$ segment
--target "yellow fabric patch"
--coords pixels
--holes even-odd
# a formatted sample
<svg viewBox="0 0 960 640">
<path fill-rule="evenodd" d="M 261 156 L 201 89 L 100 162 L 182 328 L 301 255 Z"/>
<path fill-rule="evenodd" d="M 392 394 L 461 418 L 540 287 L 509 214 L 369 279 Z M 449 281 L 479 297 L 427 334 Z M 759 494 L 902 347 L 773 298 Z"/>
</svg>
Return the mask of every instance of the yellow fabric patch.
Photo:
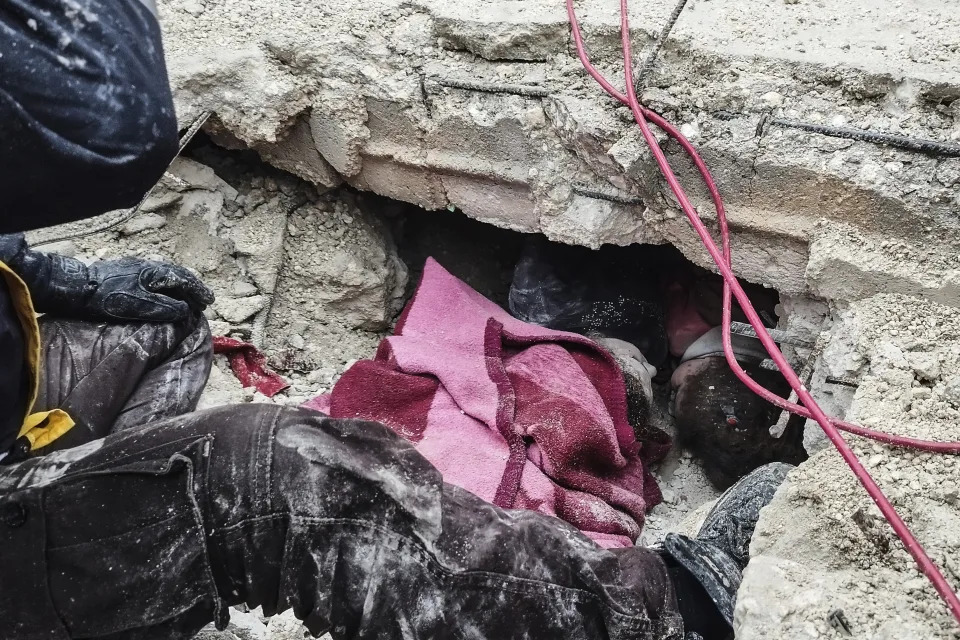
<svg viewBox="0 0 960 640">
<path fill-rule="evenodd" d="M 31 451 L 48 445 L 70 430 L 76 424 L 67 413 L 59 409 L 55 409 L 50 411 L 34 413 L 27 416 L 21 429 L 19 436 L 26 437 L 31 444 Z"/>
<path fill-rule="evenodd" d="M 31 443 L 32 450 L 49 444 L 71 429 L 76 424 L 66 413 L 59 409 L 33 414 L 31 413 L 38 394 L 40 377 L 41 349 L 39 326 L 29 290 L 23 280 L 6 265 L 0 261 L 0 272 L 6 283 L 19 319 L 23 331 L 30 386 L 27 414 L 24 418 L 19 437 L 26 437 Z"/>
</svg>

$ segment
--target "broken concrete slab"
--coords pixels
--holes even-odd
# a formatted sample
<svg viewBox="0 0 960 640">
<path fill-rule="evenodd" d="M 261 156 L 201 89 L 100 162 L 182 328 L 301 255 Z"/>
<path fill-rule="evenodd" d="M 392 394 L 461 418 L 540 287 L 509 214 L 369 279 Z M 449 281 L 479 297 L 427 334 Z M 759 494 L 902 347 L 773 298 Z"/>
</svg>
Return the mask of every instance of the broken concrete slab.
<svg viewBox="0 0 960 640">
<path fill-rule="evenodd" d="M 254 145 L 255 149 L 265 161 L 276 167 L 321 187 L 336 188 L 344 179 L 322 156 L 307 118 L 301 118 L 273 144 L 265 142 Z"/>
<path fill-rule="evenodd" d="M 161 3 L 179 112 L 185 119 L 202 107 L 215 111 L 215 120 L 241 143 L 261 151 L 286 139 L 299 151 L 261 152 L 266 160 L 326 187 L 338 179 L 325 170 L 326 162 L 357 187 L 431 208 L 457 207 L 484 221 L 588 246 L 611 242 L 674 242 L 702 265 L 704 260 L 625 112 L 602 95 L 571 55 L 563 4 L 550 1 L 462 3 L 386 0 L 358 5 L 281 0 L 277 6 L 242 1 L 237 7 L 211 6 L 197 16 L 172 3 Z M 738 269 L 742 276 L 792 293 L 841 298 L 849 293 L 822 286 L 816 267 L 805 274 L 819 219 L 917 243 L 936 236 L 941 255 L 956 254 L 959 159 L 939 159 L 901 150 L 758 123 L 764 115 L 949 140 L 960 137 L 955 101 L 960 92 L 960 53 L 953 39 L 957 18 L 938 6 L 857 1 L 819 14 L 798 3 L 767 0 L 762 8 L 697 2 L 686 8 L 649 80 L 644 100 L 694 135 L 727 200 Z M 618 79 L 616 3 L 593 0 L 577 3 L 594 60 Z M 659 0 L 631 9 L 638 51 L 658 31 L 673 2 Z M 619 197 L 637 201 L 612 212 L 606 203 L 589 212 L 571 187 L 599 183 Z M 664 146 L 699 209 L 708 214 L 710 204 L 693 170 L 673 143 Z M 949 302 L 933 288 L 892 272 L 905 291 Z M 889 15 L 908 21 L 916 28 L 904 34 Z"/>
<path fill-rule="evenodd" d="M 833 448 L 821 451 L 794 471 L 762 513 L 751 547 L 751 558 L 739 596 L 736 617 L 737 637 L 796 640 L 832 634 L 829 618 L 833 611 L 842 609 L 856 637 L 953 638 L 956 626 L 945 607 Z M 960 366 L 960 321 L 954 308 L 900 295 L 882 294 L 852 304 L 832 329 L 833 338 L 823 358 L 860 378 L 846 419 L 886 432 L 939 441 L 956 441 L 960 410 L 950 401 L 950 379 L 943 374 Z M 931 556 L 946 570 L 948 579 L 957 580 L 950 559 L 955 555 L 960 514 L 946 481 L 957 473 L 957 457 L 908 451 L 849 436 L 845 436 Z M 810 390 L 818 399 L 825 388 L 815 383 Z"/>
<path fill-rule="evenodd" d="M 960 258 L 950 245 L 937 242 L 931 237 L 921 243 L 915 243 L 896 235 L 861 231 L 850 226 L 833 224 L 820 226 L 813 234 L 806 276 L 812 293 L 828 299 L 847 301 L 860 300 L 882 292 L 924 296 L 931 300 L 956 307 L 960 306 Z"/>
</svg>

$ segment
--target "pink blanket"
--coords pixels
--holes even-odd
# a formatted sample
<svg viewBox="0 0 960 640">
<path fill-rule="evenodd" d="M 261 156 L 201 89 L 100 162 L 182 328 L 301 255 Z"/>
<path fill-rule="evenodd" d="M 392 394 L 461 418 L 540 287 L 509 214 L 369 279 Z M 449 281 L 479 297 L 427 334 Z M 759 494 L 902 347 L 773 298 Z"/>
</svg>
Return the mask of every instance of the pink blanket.
<svg viewBox="0 0 960 640">
<path fill-rule="evenodd" d="M 604 547 L 631 546 L 640 534 L 646 511 L 661 500 L 661 493 L 645 464 L 662 458 L 669 446 L 669 441 L 639 443 L 627 419 L 625 387 L 620 369 L 608 353 L 583 336 L 546 329 L 517 320 L 429 259 L 416 293 L 399 320 L 394 336 L 384 339 L 374 359 L 358 362 L 343 375 L 331 393 L 306 404 L 337 418 L 360 418 L 381 422 L 416 445 L 417 450 L 440 470 L 445 480 L 503 508 L 532 509 L 568 521 Z"/>
</svg>

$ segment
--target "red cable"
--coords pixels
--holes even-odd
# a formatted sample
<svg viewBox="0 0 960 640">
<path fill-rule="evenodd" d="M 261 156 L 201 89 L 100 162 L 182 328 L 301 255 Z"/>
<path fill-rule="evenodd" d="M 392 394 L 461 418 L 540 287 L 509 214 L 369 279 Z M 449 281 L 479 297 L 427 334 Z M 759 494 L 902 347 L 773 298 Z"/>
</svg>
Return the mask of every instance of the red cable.
<svg viewBox="0 0 960 640">
<path fill-rule="evenodd" d="M 887 520 L 924 575 L 928 578 L 947 605 L 955 619 L 960 623 L 960 600 L 873 479 L 840 434 L 837 427 L 820 408 L 784 357 L 767 331 L 732 271 L 730 257 L 729 232 L 719 191 L 699 157 L 683 136 L 661 118 L 639 105 L 634 89 L 628 15 L 628 0 L 620 0 L 622 49 L 625 66 L 626 95 L 621 94 L 593 67 L 587 56 L 572 0 L 566 0 L 567 10 L 578 55 L 587 72 L 611 95 L 629 106 L 658 165 L 685 213 L 724 278 L 724 352 L 735 373 L 749 386 L 752 381 L 735 362 L 729 331 L 732 295 L 736 298 L 761 342 L 805 407 L 800 415 L 808 415 L 816 420 Z M 647 116 L 680 143 L 693 158 L 705 180 L 717 207 L 722 236 L 723 252 L 719 250 L 682 188 L 646 121 Z M 884 434 L 878 434 L 894 441 L 912 440 Z M 792 404 L 762 389 L 767 393 L 786 405 Z M 870 431 L 854 425 L 845 425 L 865 432 Z"/>
<path fill-rule="evenodd" d="M 673 125 L 654 112 L 639 105 L 644 117 L 655 124 L 682 146 L 697 168 L 707 187 L 716 210 L 723 240 L 723 256 L 730 266 L 729 230 L 723 202 L 709 169 L 696 149 Z M 894 446 L 935 453 L 960 454 L 960 442 L 949 442 L 931 441 L 889 434 L 830 417 L 831 423 L 840 430 Z M 730 314 L 723 318 L 723 340 L 725 356 L 734 373 L 755 393 L 776 406 L 808 419 L 814 417 L 806 408 L 776 395 L 760 385 L 741 368 L 733 352 L 730 328 Z M 622 103 L 629 106 L 628 99 L 601 76 L 591 74 L 610 95 Z M 724 279 L 724 310 L 729 312 L 731 303 L 729 286 Z M 578 26 L 573 33 L 578 50 L 585 50 Z"/>
<path fill-rule="evenodd" d="M 809 419 L 813 416 L 805 407 L 782 398 L 763 387 L 747 374 L 740 366 L 733 351 L 731 332 L 731 290 L 724 279 L 723 316 L 722 325 L 724 353 L 730 367 L 752 392 L 780 408 Z M 731 255 L 728 224 L 723 203 L 716 185 L 706 165 L 695 148 L 674 126 L 652 111 L 642 108 L 644 116 L 656 124 L 681 145 L 693 161 L 707 186 L 716 209 L 722 238 L 723 255 L 728 265 L 731 265 Z M 929 452 L 951 454 L 960 454 L 960 442 L 949 442 L 931 441 L 896 435 L 886 433 L 830 417 L 831 423 L 840 430 L 895 446 Z"/>
</svg>

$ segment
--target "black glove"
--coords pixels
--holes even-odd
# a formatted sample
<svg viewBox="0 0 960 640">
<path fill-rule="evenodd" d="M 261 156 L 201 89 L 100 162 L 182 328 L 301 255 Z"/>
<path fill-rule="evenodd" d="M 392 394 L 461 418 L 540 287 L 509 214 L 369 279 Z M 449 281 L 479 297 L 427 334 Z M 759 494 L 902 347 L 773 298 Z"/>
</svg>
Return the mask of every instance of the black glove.
<svg viewBox="0 0 960 640">
<path fill-rule="evenodd" d="M 28 250 L 22 234 L 0 236 L 0 258 L 24 280 L 29 288 L 37 311 L 69 318 L 96 320 L 171 322 L 183 320 L 203 310 L 214 301 L 214 295 L 203 283 L 185 268 L 167 263 L 130 258 L 95 262 L 88 267 L 78 260 L 53 254 L 45 254 Z"/>
</svg>

